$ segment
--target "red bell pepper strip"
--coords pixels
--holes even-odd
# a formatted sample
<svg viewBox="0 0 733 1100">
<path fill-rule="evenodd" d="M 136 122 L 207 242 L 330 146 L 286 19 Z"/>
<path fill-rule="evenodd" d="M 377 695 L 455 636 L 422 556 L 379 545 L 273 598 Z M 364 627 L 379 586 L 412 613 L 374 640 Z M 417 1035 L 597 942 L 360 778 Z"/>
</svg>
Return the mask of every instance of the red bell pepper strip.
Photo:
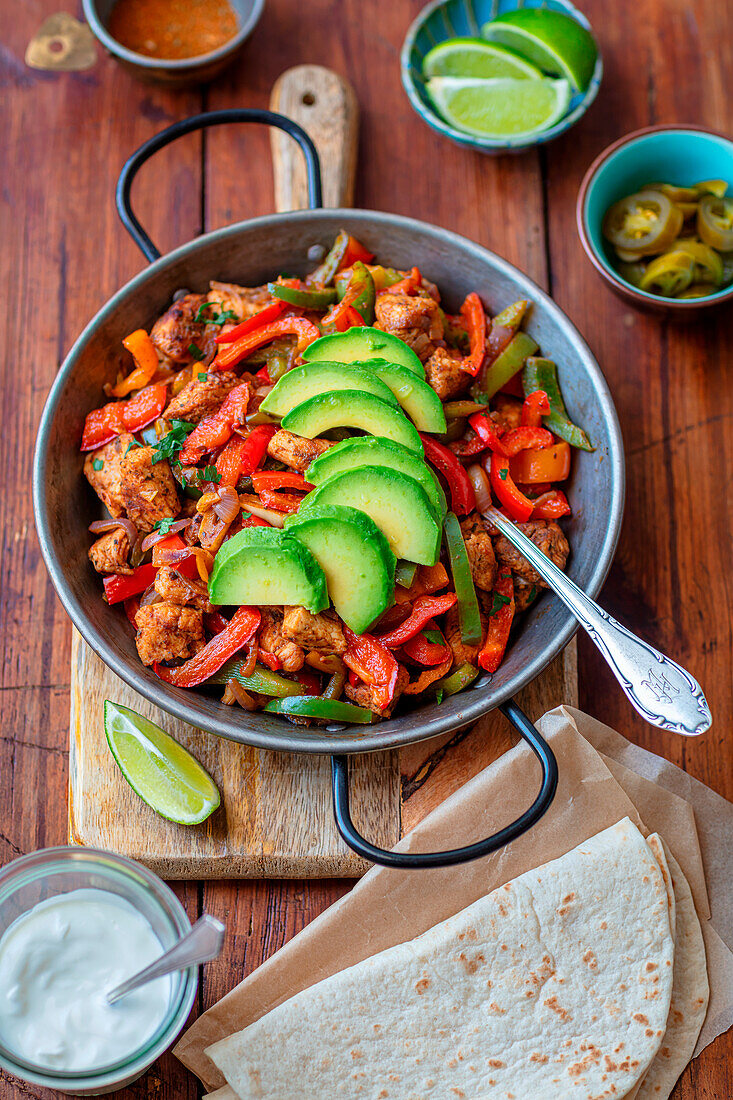
<svg viewBox="0 0 733 1100">
<path fill-rule="evenodd" d="M 268 385 L 273 384 L 269 373 L 269 369 L 268 365 L 264 365 L 260 370 L 255 373 L 254 377 Z"/>
<path fill-rule="evenodd" d="M 469 355 L 462 360 L 461 368 L 474 377 L 477 376 L 483 364 L 486 353 L 486 317 L 483 305 L 477 293 L 472 291 L 463 302 L 460 312 L 469 336 L 470 346 Z"/>
<path fill-rule="evenodd" d="M 264 507 L 283 513 L 290 513 L 297 512 L 304 498 L 294 493 L 283 493 L 264 488 L 258 493 Z"/>
<path fill-rule="evenodd" d="M 147 385 L 158 370 L 159 362 L 156 350 L 147 332 L 143 328 L 133 332 L 122 341 L 123 345 L 131 354 L 135 362 L 135 367 L 126 378 L 117 385 L 111 392 L 112 396 L 119 398 L 125 397 L 134 390 L 138 390 Z"/>
<path fill-rule="evenodd" d="M 557 489 L 546 492 L 535 499 L 531 519 L 553 520 L 571 514 L 571 508 L 564 493 Z"/>
<path fill-rule="evenodd" d="M 282 663 L 276 654 L 264 650 L 260 647 L 258 647 L 258 661 L 273 671 L 279 671 L 282 667 Z"/>
<path fill-rule="evenodd" d="M 220 333 L 216 338 L 216 343 L 220 345 L 225 344 L 232 344 L 244 336 L 277 319 L 287 307 L 287 302 L 275 299 L 258 312 L 226 332 Z"/>
<path fill-rule="evenodd" d="M 236 485 L 241 477 L 252 475 L 261 465 L 267 455 L 267 447 L 277 428 L 273 425 L 257 425 L 245 438 L 238 435 L 232 437 L 221 452 L 216 463 L 217 470 L 221 476 L 221 485 Z"/>
<path fill-rule="evenodd" d="M 522 381 L 522 374 L 519 372 L 514 375 L 500 388 L 499 393 L 514 396 L 524 400 L 524 391 Z"/>
<path fill-rule="evenodd" d="M 406 277 L 382 289 L 378 294 L 393 294 L 412 295 L 422 283 L 422 277 L 421 273 L 417 267 L 413 267 Z"/>
<path fill-rule="evenodd" d="M 347 627 L 343 627 L 348 646 L 347 650 L 343 657 L 344 663 L 362 680 L 376 689 L 374 693 L 375 704 L 381 709 L 388 707 L 394 697 L 399 671 L 398 662 L 390 651 L 380 641 L 369 634 L 357 635 Z"/>
<path fill-rule="evenodd" d="M 509 467 L 509 459 L 494 452 L 491 457 L 490 474 L 491 487 L 494 493 L 511 518 L 518 522 L 526 522 L 531 517 L 534 505 L 532 501 L 519 491 L 510 474 Z"/>
<path fill-rule="evenodd" d="M 471 482 L 466 471 L 451 450 L 444 446 L 428 435 L 420 433 L 424 448 L 426 458 L 446 479 L 451 494 L 452 510 L 458 515 L 468 515 L 475 507 L 475 493 Z"/>
<path fill-rule="evenodd" d="M 202 683 L 220 669 L 226 661 L 247 644 L 252 638 L 260 625 L 261 617 L 259 610 L 248 606 L 240 606 L 224 630 L 214 636 L 203 648 L 200 652 L 177 668 L 169 668 L 157 663 L 153 666 L 156 674 L 166 682 L 179 687 L 194 687 Z"/>
<path fill-rule="evenodd" d="M 112 402 L 89 413 L 86 419 L 81 444 L 81 451 L 95 450 L 125 431 L 134 432 L 142 429 L 160 416 L 166 404 L 167 398 L 167 387 L 164 382 L 142 389 L 128 401 Z"/>
<path fill-rule="evenodd" d="M 504 448 L 503 443 L 500 439 L 493 422 L 490 417 L 485 413 L 477 413 L 469 417 L 469 425 L 473 428 L 477 435 L 482 441 L 484 446 L 489 448 L 491 451 L 507 457 L 507 453 Z"/>
<path fill-rule="evenodd" d="M 367 264 L 374 259 L 374 254 L 368 251 L 363 244 L 354 237 L 349 235 L 346 249 L 343 257 L 338 267 L 338 271 L 345 267 L 351 267 L 357 260 Z"/>
<path fill-rule="evenodd" d="M 551 410 L 548 396 L 546 392 L 542 390 L 536 390 L 526 396 L 522 407 L 521 418 L 521 426 L 542 427 L 542 416 L 550 416 Z"/>
<path fill-rule="evenodd" d="M 478 665 L 491 674 L 498 669 L 505 654 L 515 610 L 514 587 L 511 570 L 502 570 L 494 586 L 493 592 L 505 601 L 495 613 L 489 616 L 487 634 L 478 656 Z"/>
<path fill-rule="evenodd" d="M 476 432 L 472 431 L 468 437 L 453 441 L 448 444 L 449 448 L 454 454 L 460 458 L 472 457 L 483 452 L 486 448 L 486 444 Z"/>
<path fill-rule="evenodd" d="M 154 582 L 159 565 L 147 563 L 136 568 L 131 575 L 106 575 L 103 580 L 106 601 L 110 605 L 129 599 L 143 592 Z M 193 579 L 198 576 L 195 554 L 175 565 L 176 570 L 189 579 Z M 174 550 L 186 550 L 186 545 L 179 535 L 170 535 L 158 542 L 156 546 Z"/>
<path fill-rule="evenodd" d="M 297 681 L 301 684 L 306 694 L 319 696 L 321 693 L 321 684 L 319 678 L 316 674 L 303 669 L 292 674 Z"/>
<path fill-rule="evenodd" d="M 554 441 L 553 435 L 546 428 L 529 426 L 521 426 L 507 432 L 502 438 L 502 452 L 505 457 L 513 457 L 521 451 L 531 449 L 540 449 L 551 447 Z"/>
<path fill-rule="evenodd" d="M 398 628 L 376 638 L 381 644 L 390 648 L 395 648 L 416 637 L 431 619 L 444 613 L 456 603 L 457 597 L 454 591 L 441 596 L 422 596 L 415 600 L 410 615 Z"/>
<path fill-rule="evenodd" d="M 219 611 L 212 611 L 204 614 L 204 623 L 206 630 L 210 633 L 215 635 L 221 633 L 228 625 L 228 621 Z"/>
<path fill-rule="evenodd" d="M 224 446 L 230 439 L 235 426 L 244 424 L 250 393 L 249 383 L 244 382 L 229 392 L 218 411 L 203 418 L 189 435 L 179 453 L 179 460 L 182 465 L 193 465 L 200 461 L 205 453 Z"/>
<path fill-rule="evenodd" d="M 226 369 L 236 365 L 253 351 L 279 337 L 286 335 L 296 335 L 298 339 L 297 351 L 300 355 L 306 347 L 321 336 L 319 328 L 304 317 L 287 316 L 263 325 L 239 338 L 219 352 L 208 369 L 216 371 Z"/>
<path fill-rule="evenodd" d="M 280 489 L 285 488 L 301 490 L 307 492 L 316 487 L 307 482 L 302 474 L 291 471 L 262 471 L 252 474 L 252 482 L 255 490 L 258 494 L 263 489 Z"/>
<path fill-rule="evenodd" d="M 136 595 L 124 601 L 124 611 L 130 623 L 136 628 L 136 614 L 140 607 L 140 602 Z"/>
<path fill-rule="evenodd" d="M 272 525 L 260 517 L 250 514 L 248 514 L 243 516 L 241 523 L 241 527 L 249 527 L 258 526 L 271 527 Z"/>
<path fill-rule="evenodd" d="M 446 644 L 429 641 L 422 632 L 404 644 L 402 648 L 405 655 L 418 663 L 428 667 L 434 667 L 440 664 L 450 656 L 450 650 Z"/>
</svg>

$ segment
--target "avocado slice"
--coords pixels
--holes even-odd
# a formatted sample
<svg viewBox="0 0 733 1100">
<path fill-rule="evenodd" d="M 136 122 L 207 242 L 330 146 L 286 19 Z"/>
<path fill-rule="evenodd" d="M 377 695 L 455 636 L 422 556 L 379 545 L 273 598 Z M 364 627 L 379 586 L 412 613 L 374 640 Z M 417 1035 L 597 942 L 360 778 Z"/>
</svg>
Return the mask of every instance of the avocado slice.
<svg viewBox="0 0 733 1100">
<path fill-rule="evenodd" d="M 325 576 L 320 566 L 303 543 L 276 528 L 253 527 L 243 529 L 226 542 L 215 558 L 214 568 L 209 580 L 209 599 L 215 605 L 299 605 L 316 614 L 329 605 Z"/>
<path fill-rule="evenodd" d="M 391 604 L 394 596 L 395 557 L 385 536 L 368 514 L 351 507 L 314 505 L 302 514 L 293 514 L 285 520 L 285 531 L 304 544 L 322 568 L 334 608 L 346 624 L 357 634 L 364 633 Z"/>
<path fill-rule="evenodd" d="M 361 362 L 376 358 L 401 365 L 411 370 L 421 378 L 425 379 L 425 370 L 418 357 L 406 343 L 393 334 L 368 326 L 355 326 L 343 332 L 329 334 L 316 340 L 305 349 L 302 356 L 305 361 L 335 361 L 344 363 Z"/>
<path fill-rule="evenodd" d="M 295 407 L 311 397 L 321 393 L 347 389 L 371 393 L 385 401 L 396 406 L 400 398 L 393 395 L 390 385 L 379 377 L 376 371 L 364 366 L 317 361 L 291 370 L 282 375 L 260 406 L 261 411 L 277 416 L 283 417 Z M 433 431 L 445 431 L 445 426 L 441 429 L 425 429 Z M 411 373 L 407 371 L 409 381 Z"/>
<path fill-rule="evenodd" d="M 368 433 L 387 437 L 405 446 L 418 455 L 422 455 L 423 449 L 418 432 L 400 409 L 376 396 L 356 390 L 341 390 L 319 394 L 308 399 L 290 411 L 281 421 L 283 428 L 305 437 L 314 438 L 336 427 L 359 428 Z"/>
<path fill-rule="evenodd" d="M 445 414 L 442 403 L 436 392 L 429 384 L 406 367 L 383 360 L 374 359 L 358 363 L 354 362 L 353 366 L 372 370 L 388 387 L 403 409 L 420 431 L 442 434 L 447 430 Z"/>
<path fill-rule="evenodd" d="M 313 461 L 306 471 L 306 479 L 317 487 L 331 477 L 348 469 L 363 466 L 381 466 L 402 472 L 419 482 L 428 496 L 437 520 L 442 523 L 447 511 L 445 495 L 437 479 L 428 465 L 412 451 L 391 439 L 373 436 L 362 436 L 342 441 L 329 449 Z"/>
<path fill-rule="evenodd" d="M 427 494 L 415 479 L 400 471 L 379 466 L 360 466 L 335 475 L 307 495 L 297 514 L 304 519 L 313 507 L 330 506 L 348 501 L 350 506 L 367 514 L 384 533 L 395 556 L 421 564 L 432 565 L 436 562 L 440 547 L 440 527 Z"/>
</svg>

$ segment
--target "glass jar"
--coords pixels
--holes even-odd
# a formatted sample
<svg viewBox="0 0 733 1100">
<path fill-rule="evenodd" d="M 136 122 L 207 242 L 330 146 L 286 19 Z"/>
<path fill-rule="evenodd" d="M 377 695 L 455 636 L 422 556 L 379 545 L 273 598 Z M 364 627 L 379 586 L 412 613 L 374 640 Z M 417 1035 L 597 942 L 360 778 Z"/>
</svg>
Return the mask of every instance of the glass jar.
<svg viewBox="0 0 733 1100">
<path fill-rule="evenodd" d="M 74 846 L 60 846 L 41 850 L 18 858 L 0 870 L 0 938 L 12 923 L 40 902 L 73 890 L 94 888 L 116 894 L 132 906 L 148 921 L 165 951 L 190 930 L 191 924 L 177 897 L 158 877 L 134 861 L 105 851 Z M 154 1034 L 122 1060 L 87 1071 L 61 1071 L 31 1063 L 4 1045 L 0 1035 L 0 1067 L 19 1078 L 65 1094 L 84 1096 L 99 1095 L 115 1091 L 133 1082 L 173 1043 L 185 1024 L 195 998 L 198 982 L 198 967 L 171 974 L 170 999 L 166 1014 Z"/>
</svg>

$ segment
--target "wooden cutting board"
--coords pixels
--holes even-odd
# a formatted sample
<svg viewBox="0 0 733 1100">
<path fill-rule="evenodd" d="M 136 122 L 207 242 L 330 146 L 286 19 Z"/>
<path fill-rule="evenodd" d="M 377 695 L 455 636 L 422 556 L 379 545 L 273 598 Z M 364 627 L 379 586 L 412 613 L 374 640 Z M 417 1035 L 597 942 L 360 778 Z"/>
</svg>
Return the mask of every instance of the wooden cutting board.
<svg viewBox="0 0 733 1100">
<path fill-rule="evenodd" d="M 137 859 L 167 879 L 360 876 L 368 867 L 342 843 L 332 819 L 329 758 L 274 753 L 236 744 L 188 726 L 150 704 L 109 670 L 74 629 L 72 638 L 69 812 L 69 839 L 73 843 L 109 849 Z M 492 711 L 472 727 L 400 750 L 352 757 L 350 772 L 352 812 L 359 830 L 380 845 L 390 847 L 437 804 L 508 748 L 513 739 L 503 717 Z M 188 747 L 214 777 L 222 796 L 222 808 L 200 827 L 180 827 L 161 818 L 141 802 L 121 776 L 105 743 L 102 705 L 107 698 L 145 714 Z M 323 170 L 325 206 L 346 206 L 352 203 L 357 144 L 357 106 L 352 88 L 333 73 L 319 66 L 300 66 L 281 75 L 272 92 L 271 106 L 301 123 L 317 144 Z M 532 719 L 561 703 L 577 705 L 577 663 L 574 643 L 517 699 Z M 306 208 L 305 173 L 299 148 L 285 135 L 272 131 L 277 209 Z M 528 805 L 536 792 L 527 791 Z"/>
</svg>

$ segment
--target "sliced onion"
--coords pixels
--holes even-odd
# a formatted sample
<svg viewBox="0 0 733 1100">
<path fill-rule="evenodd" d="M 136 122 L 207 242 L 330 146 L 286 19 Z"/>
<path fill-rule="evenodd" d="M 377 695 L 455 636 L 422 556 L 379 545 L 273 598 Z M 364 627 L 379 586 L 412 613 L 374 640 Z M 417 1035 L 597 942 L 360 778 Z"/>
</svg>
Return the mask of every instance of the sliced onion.
<svg viewBox="0 0 733 1100">
<path fill-rule="evenodd" d="M 227 526 L 232 523 L 238 514 L 240 507 L 239 497 L 234 487 L 229 485 L 224 486 L 220 486 L 217 491 L 218 498 L 217 502 L 213 504 L 213 510 L 220 520 Z"/>
<path fill-rule="evenodd" d="M 142 607 L 147 606 L 161 602 L 162 597 L 156 592 L 154 584 L 149 585 L 143 594 L 140 599 L 139 606 Z"/>
<path fill-rule="evenodd" d="M 138 567 L 143 561 L 145 555 L 142 549 L 143 535 L 139 534 L 134 544 L 130 553 L 130 563 L 133 568 Z"/>
<path fill-rule="evenodd" d="M 125 532 L 129 541 L 130 547 L 134 546 L 138 538 L 138 532 L 137 528 L 133 522 L 125 517 L 120 519 L 98 520 L 89 525 L 88 531 L 94 534 L 99 534 L 113 530 L 118 527 L 122 528 Z"/>
<path fill-rule="evenodd" d="M 231 694 L 235 697 L 237 703 L 246 710 L 253 711 L 257 709 L 257 704 L 254 699 L 236 679 L 230 679 L 227 684 L 227 688 Z"/>
<path fill-rule="evenodd" d="M 467 468 L 467 472 L 473 486 L 476 498 L 476 503 L 478 511 L 484 514 L 492 507 L 493 503 L 490 490 L 488 478 L 481 466 L 474 464 Z"/>
<path fill-rule="evenodd" d="M 285 514 L 269 509 L 263 507 L 242 502 L 243 509 L 247 512 L 267 521 L 274 527 L 283 528 L 284 522 Z"/>
<path fill-rule="evenodd" d="M 192 522 L 191 518 L 174 521 L 166 531 L 156 530 L 146 535 L 142 542 L 141 547 L 142 551 L 146 552 L 163 539 L 171 535 L 179 532 L 187 528 Z"/>
</svg>

